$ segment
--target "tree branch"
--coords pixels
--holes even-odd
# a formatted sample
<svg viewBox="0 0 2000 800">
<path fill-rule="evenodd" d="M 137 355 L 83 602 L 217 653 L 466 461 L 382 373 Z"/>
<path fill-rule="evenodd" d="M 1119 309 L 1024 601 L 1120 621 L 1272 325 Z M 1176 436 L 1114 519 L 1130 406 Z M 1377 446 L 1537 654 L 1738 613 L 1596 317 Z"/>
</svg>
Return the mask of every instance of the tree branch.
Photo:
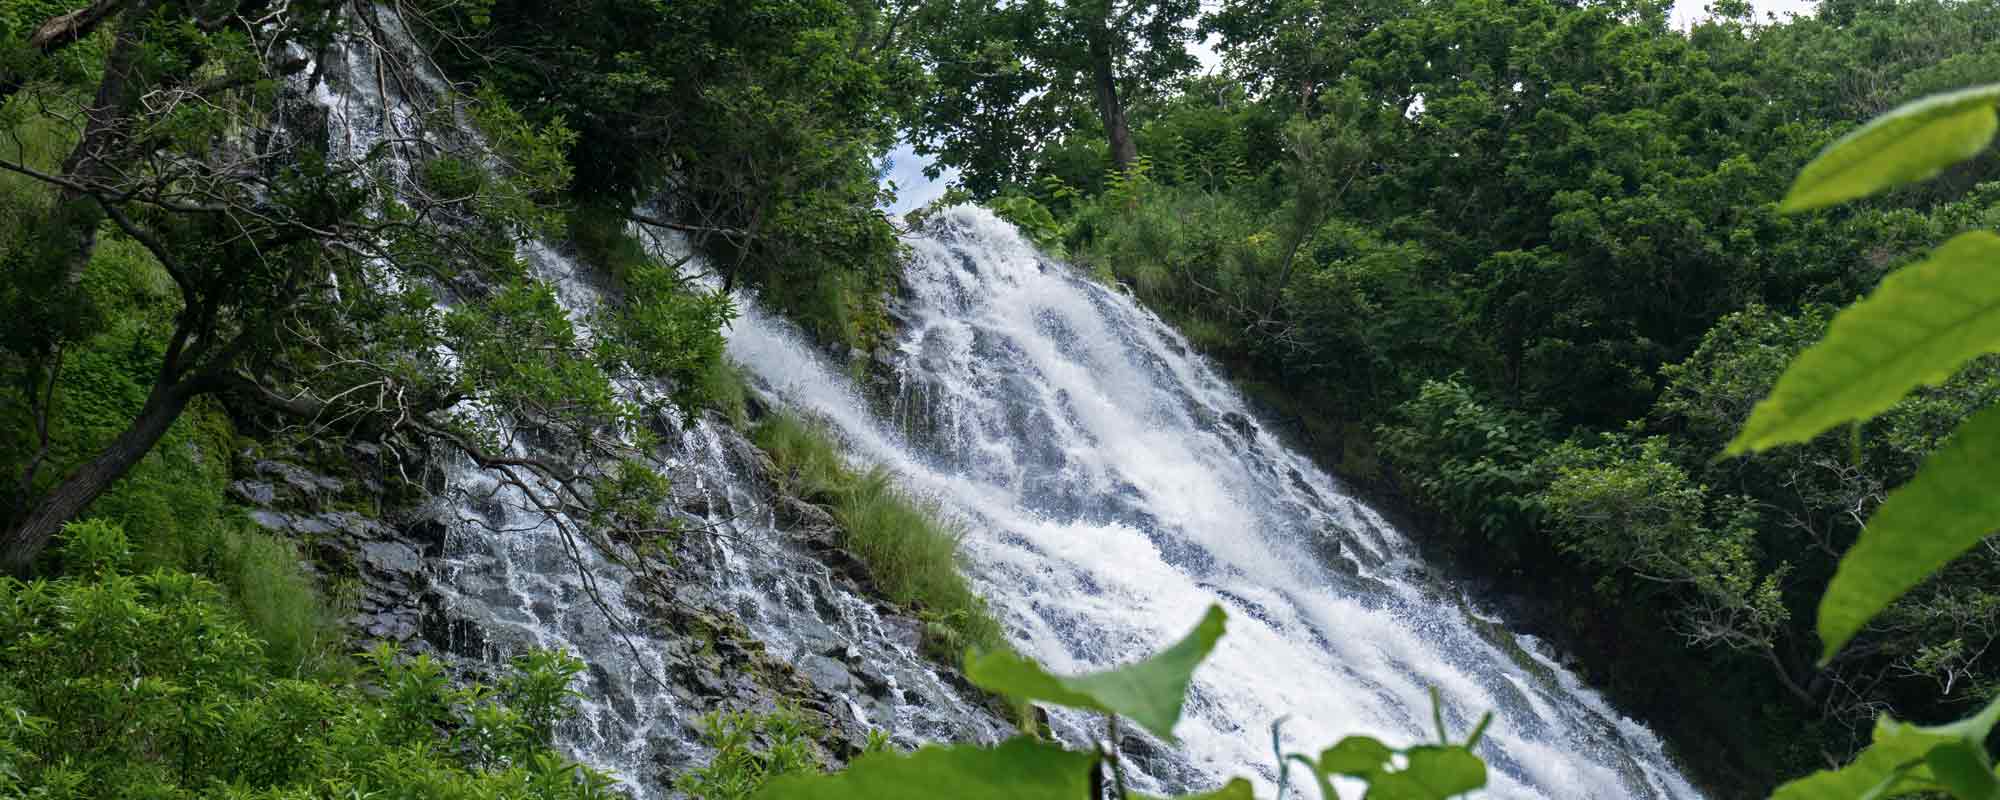
<svg viewBox="0 0 2000 800">
<path fill-rule="evenodd" d="M 121 10 L 130 0 L 98 0 L 87 7 L 54 17 L 42 23 L 29 37 L 29 45 L 47 55 L 88 36 L 103 22 Z"/>
</svg>

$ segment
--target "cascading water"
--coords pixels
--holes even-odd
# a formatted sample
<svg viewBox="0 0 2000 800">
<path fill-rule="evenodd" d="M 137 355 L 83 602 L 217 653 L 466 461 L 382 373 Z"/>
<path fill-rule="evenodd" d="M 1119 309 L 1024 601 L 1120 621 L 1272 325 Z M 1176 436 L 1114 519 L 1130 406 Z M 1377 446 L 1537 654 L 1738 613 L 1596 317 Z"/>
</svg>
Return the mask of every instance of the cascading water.
<svg viewBox="0 0 2000 800">
<path fill-rule="evenodd" d="M 1063 671 L 1102 666 L 1143 654 L 1183 633 L 1211 601 L 1231 610 L 1230 635 L 1198 677 L 1177 749 L 1133 735 L 1123 742 L 1147 790 L 1197 788 L 1236 773 L 1272 780 L 1268 725 L 1283 717 L 1289 745 L 1311 751 L 1353 732 L 1410 742 L 1428 736 L 1429 686 L 1441 689 L 1448 721 L 1461 732 L 1485 709 L 1499 712 L 1481 753 L 1493 764 L 1493 796 L 1697 798 L 1648 731 L 1620 716 L 1545 657 L 1420 578 L 1407 541 L 1308 462 L 1259 430 L 1240 398 L 1170 329 L 1127 298 L 1040 257 L 1008 226 L 980 210 L 954 209 L 911 243 L 910 292 L 895 384 L 869 398 L 819 351 L 745 298 L 728 349 L 771 397 L 832 422 L 859 458 L 893 467 L 909 489 L 934 497 L 967 523 L 964 562 L 1023 650 Z M 587 661 L 582 716 L 560 734 L 577 758 L 618 773 L 639 798 L 665 797 L 672 773 L 701 758 L 694 717 L 742 687 L 689 669 L 689 635 L 658 622 L 663 601 L 737 618 L 776 660 L 792 664 L 847 730 L 887 729 L 900 744 L 1002 737 L 1008 727 L 944 681 L 917 653 L 915 632 L 833 575 L 773 508 L 755 458 L 737 433 L 706 421 L 674 430 L 660 455 L 705 549 L 664 599 L 610 559 L 571 544 L 523 495 L 466 464 L 450 468 L 445 541 L 435 561 L 433 645 L 470 661 L 495 663 L 530 646 L 564 648 Z M 335 155 L 355 156 L 406 133 L 447 88 L 390 8 L 373 7 L 363 35 L 336 49 L 310 96 L 326 109 Z M 579 320 L 601 298 L 583 272 L 557 249 L 531 244 L 522 254 Z M 1088 735 L 1082 718 L 1058 714 L 1057 730 L 1074 742 Z"/>
<path fill-rule="evenodd" d="M 981 209 L 946 211 L 911 241 L 905 328 L 895 356 L 899 386 L 872 406 L 847 377 L 786 327 L 749 305 L 730 333 L 730 353 L 785 403 L 831 422 L 859 458 L 895 468 L 909 489 L 936 498 L 967 523 L 962 555 L 970 573 L 1023 650 L 1060 671 L 1102 667 L 1150 652 L 1184 633 L 1212 601 L 1230 611 L 1229 634 L 1195 679 L 1176 757 L 1142 741 L 1145 789 L 1191 789 L 1233 774 L 1275 779 L 1268 726 L 1281 718 L 1288 749 L 1311 752 L 1357 732 L 1412 744 L 1432 737 L 1430 687 L 1440 690 L 1447 724 L 1462 733 L 1490 708 L 1498 719 L 1479 751 L 1491 764 L 1491 797 L 1698 798 L 1648 730 L 1615 712 L 1523 637 L 1511 637 L 1447 591 L 1424 582 L 1408 541 L 1309 462 L 1258 428 L 1239 395 L 1170 328 L 1125 296 L 1040 256 L 1008 225 Z M 1081 737 L 1082 719 L 1059 726 Z"/>
<path fill-rule="evenodd" d="M 998 740 L 1008 725 L 939 677 L 920 654 L 914 623 L 887 615 L 812 554 L 770 506 L 756 459 L 741 435 L 703 419 L 683 427 L 676 419 L 657 425 L 668 441 L 655 455 L 675 484 L 676 517 L 693 528 L 670 586 L 646 585 L 633 571 L 571 534 L 528 495 L 538 487 L 509 483 L 463 459 L 445 464 L 445 489 L 432 512 L 445 531 L 431 559 L 426 644 L 475 672 L 489 672 L 530 648 L 562 649 L 585 661 L 578 717 L 558 730 L 559 744 L 582 762 L 612 772 L 638 800 L 668 796 L 672 776 L 703 759 L 696 729 L 703 712 L 724 708 L 770 709 L 777 702 L 810 702 L 816 698 L 759 694 L 756 679 L 724 673 L 743 666 L 714 661 L 716 642 L 670 626 L 662 617 L 710 614 L 739 621 L 776 663 L 790 663 L 807 681 L 791 688 L 825 696 L 827 714 L 855 746 L 866 731 L 879 728 L 904 747 L 942 739 Z M 349 16 L 348 39 L 331 51 L 306 93 L 325 113 L 333 157 L 358 160 L 387 143 L 407 143 L 422 130 L 421 118 L 451 93 L 393 7 L 357 5 Z M 604 300 L 589 272 L 556 248 L 531 240 L 519 252 L 536 276 L 556 287 L 559 301 L 587 338 L 589 312 Z M 628 400 L 657 399 L 664 389 L 640 380 L 619 386 Z M 392 177 L 406 181 L 410 164 L 397 144 L 388 147 Z M 532 451 L 533 431 L 511 430 L 514 454 Z M 473 127 L 444 133 L 460 145 L 479 142 Z"/>
</svg>

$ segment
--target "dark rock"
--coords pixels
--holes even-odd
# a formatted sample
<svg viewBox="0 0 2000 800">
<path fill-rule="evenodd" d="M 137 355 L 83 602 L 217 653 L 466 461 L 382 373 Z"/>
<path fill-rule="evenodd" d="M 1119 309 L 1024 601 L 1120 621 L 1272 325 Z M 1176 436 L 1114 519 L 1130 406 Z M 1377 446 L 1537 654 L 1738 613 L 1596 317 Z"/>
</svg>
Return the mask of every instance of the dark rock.
<svg viewBox="0 0 2000 800">
<path fill-rule="evenodd" d="M 422 571 L 424 563 L 417 551 L 404 543 L 388 541 L 365 542 L 361 548 L 361 564 L 380 575 L 400 578 L 413 576 Z"/>
<path fill-rule="evenodd" d="M 802 529 L 808 531 L 826 531 L 837 528 L 837 524 L 830 512 L 823 507 L 789 495 L 781 495 L 772 499 L 772 504 L 780 529 Z"/>
<path fill-rule="evenodd" d="M 1257 434 L 1256 427 L 1248 417 L 1239 412 L 1225 412 L 1221 417 L 1223 422 L 1245 439 L 1255 439 Z"/>
<path fill-rule="evenodd" d="M 267 507 L 275 501 L 275 488 L 272 484 L 262 481 L 239 480 L 231 483 L 229 487 L 229 494 L 251 505 L 262 507 Z"/>
<path fill-rule="evenodd" d="M 821 655 L 806 655 L 794 664 L 801 674 L 816 687 L 827 692 L 842 693 L 853 691 L 855 684 L 855 677 L 846 667 L 839 662 Z"/>
</svg>

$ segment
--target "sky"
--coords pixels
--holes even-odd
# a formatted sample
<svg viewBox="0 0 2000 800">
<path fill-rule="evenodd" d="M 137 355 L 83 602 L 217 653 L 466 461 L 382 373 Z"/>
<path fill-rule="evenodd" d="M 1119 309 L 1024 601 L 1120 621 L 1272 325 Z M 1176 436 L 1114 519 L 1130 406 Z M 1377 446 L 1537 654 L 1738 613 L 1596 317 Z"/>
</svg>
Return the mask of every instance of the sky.
<svg viewBox="0 0 2000 800">
<path fill-rule="evenodd" d="M 884 179 L 896 187 L 897 201 L 888 208 L 892 214 L 899 215 L 923 206 L 940 197 L 956 177 L 957 170 L 948 170 L 935 181 L 924 176 L 923 169 L 931 160 L 919 155 L 905 142 L 889 153 L 890 168 Z M 1770 13 L 1782 19 L 1789 14 L 1810 14 L 1817 0 L 1751 0 L 1760 22 Z M 1684 30 L 1706 15 L 1705 8 L 1712 0 L 1676 0 L 1673 13 L 1673 25 Z M 1215 53 L 1211 42 L 1204 41 L 1193 44 L 1193 50 L 1205 70 L 1214 70 L 1220 66 L 1220 57 Z"/>
</svg>

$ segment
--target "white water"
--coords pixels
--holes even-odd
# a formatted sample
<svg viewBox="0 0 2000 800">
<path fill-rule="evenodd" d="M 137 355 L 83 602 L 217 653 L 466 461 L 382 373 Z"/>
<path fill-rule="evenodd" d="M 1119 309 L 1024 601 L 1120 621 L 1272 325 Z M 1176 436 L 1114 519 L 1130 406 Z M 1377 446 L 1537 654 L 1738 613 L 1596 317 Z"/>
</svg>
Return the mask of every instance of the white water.
<svg viewBox="0 0 2000 800">
<path fill-rule="evenodd" d="M 982 210 L 959 207 L 911 240 L 909 326 L 898 346 L 899 386 L 884 422 L 845 374 L 788 328 L 750 304 L 730 332 L 729 352 L 787 404 L 831 422 L 861 460 L 890 465 L 910 489 L 934 497 L 967 523 L 963 554 L 968 570 L 1022 649 L 1058 670 L 1086 670 L 1141 656 L 1183 635 L 1211 602 L 1229 611 L 1229 633 L 1200 673 L 1178 732 L 1184 754 L 1210 781 L 1237 774 L 1275 780 L 1268 725 L 1283 717 L 1287 749 L 1313 753 L 1347 735 L 1365 733 L 1404 744 L 1432 738 L 1430 686 L 1441 690 L 1448 726 L 1461 735 L 1488 709 L 1498 717 L 1481 750 L 1493 768 L 1489 797 L 1698 798 L 1648 730 L 1618 714 L 1526 642 L 1480 635 L 1493 624 L 1469 617 L 1461 602 L 1424 582 L 1406 539 L 1302 457 L 1255 428 L 1241 397 L 1173 331 L 1130 299 L 1040 257 L 1011 227 Z M 1172 788 L 1186 777 L 1152 776 Z"/>
<path fill-rule="evenodd" d="M 1079 670 L 1138 657 L 1183 634 L 1211 601 L 1231 611 L 1230 634 L 1197 679 L 1177 755 L 1149 759 L 1141 788 L 1184 788 L 1239 774 L 1272 780 L 1268 724 L 1284 717 L 1287 747 L 1312 753 L 1351 732 L 1411 743 L 1429 736 L 1429 686 L 1442 690 L 1449 724 L 1460 733 L 1489 708 L 1499 716 L 1482 752 L 1494 766 L 1493 797 L 1697 797 L 1646 730 L 1619 715 L 1524 641 L 1516 645 L 1423 581 L 1406 540 L 1299 456 L 1256 429 L 1240 398 L 1168 328 L 1128 299 L 1040 258 L 1009 227 L 982 211 L 959 209 L 912 243 L 910 323 L 898 355 L 901 385 L 870 403 L 836 365 L 748 301 L 730 333 L 730 353 L 781 401 L 832 421 L 860 459 L 893 466 L 909 488 L 935 497 L 967 523 L 966 567 L 1023 649 L 1060 670 Z M 652 630 L 623 570 L 586 550 L 571 556 L 557 530 L 476 469 L 454 469 L 453 534 L 438 568 L 448 651 L 496 662 L 529 646 L 566 648 L 589 662 L 582 719 L 564 730 L 564 746 L 581 759 L 619 773 L 640 797 L 661 796 L 669 774 L 701 756 L 689 739 L 696 704 L 657 683 L 675 651 L 675 632 Z M 1000 732 L 939 680 L 864 599 L 839 590 L 821 566 L 790 548 L 722 432 L 703 423 L 683 433 L 662 459 L 685 496 L 698 495 L 722 538 L 696 590 L 707 605 L 734 614 L 783 661 L 823 652 L 829 641 L 852 646 L 894 686 L 885 698 L 830 686 L 862 725 L 886 727 L 905 745 L 945 738 L 988 738 Z M 414 118 L 438 84 L 389 10 L 379 7 L 387 43 L 414 65 L 415 87 L 383 80 L 376 50 L 347 46 L 331 83 L 311 90 L 332 113 L 335 155 L 358 156 Z M 531 245 L 523 253 L 579 315 L 599 299 L 557 250 Z M 583 575 L 591 575 L 607 614 L 589 599 Z M 1058 728 L 1078 737 L 1085 721 L 1069 716 Z"/>
<path fill-rule="evenodd" d="M 780 663 L 819 657 L 836 677 L 865 675 L 877 683 L 872 692 L 859 678 L 829 689 L 848 729 L 886 729 L 904 747 L 947 738 L 997 741 L 1007 727 L 943 681 L 916 650 L 914 639 L 883 618 L 872 599 L 844 589 L 826 567 L 788 541 L 740 451 L 740 440 L 705 420 L 683 427 L 676 422 L 659 425 L 668 442 L 651 456 L 673 483 L 682 521 L 696 529 L 688 563 L 674 573 L 673 587 L 642 587 L 637 576 L 558 524 L 580 529 L 576 520 L 550 518 L 525 491 L 461 458 L 447 460 L 434 517 L 446 527 L 441 552 L 432 556 L 426 597 L 404 599 L 425 608 L 425 643 L 475 674 L 498 672 L 507 661 L 531 648 L 564 650 L 585 662 L 576 717 L 558 730 L 558 744 L 576 759 L 611 773 L 639 800 L 667 797 L 673 776 L 706 758 L 696 733 L 702 714 L 718 708 L 768 710 L 769 697 L 742 694 L 754 681 L 730 675 L 688 675 L 703 646 L 684 631 L 664 630 L 651 613 L 665 601 L 737 619 Z M 349 15 L 349 37 L 328 61 L 326 81 L 298 87 L 327 112 L 330 155 L 359 162 L 388 141 L 386 165 L 392 178 L 403 182 L 426 148 L 411 143 L 418 134 L 436 149 L 483 154 L 485 147 L 469 123 L 457 131 L 425 130 L 420 119 L 450 92 L 392 7 L 356 7 Z M 551 284 L 585 343 L 590 335 L 589 315 L 604 299 L 588 270 L 545 242 L 526 241 L 518 253 L 536 277 Z M 510 454 L 532 454 L 535 437 L 470 401 L 459 410 L 482 415 L 506 432 Z M 621 394 L 629 401 L 658 401 L 665 389 L 647 380 L 620 380 Z M 530 489 L 547 500 L 551 490 L 529 476 Z M 390 284 L 403 278 L 386 268 L 379 277 Z M 446 366 L 458 363 L 449 351 L 438 353 Z M 852 653 L 832 662 L 825 653 Z"/>
</svg>

